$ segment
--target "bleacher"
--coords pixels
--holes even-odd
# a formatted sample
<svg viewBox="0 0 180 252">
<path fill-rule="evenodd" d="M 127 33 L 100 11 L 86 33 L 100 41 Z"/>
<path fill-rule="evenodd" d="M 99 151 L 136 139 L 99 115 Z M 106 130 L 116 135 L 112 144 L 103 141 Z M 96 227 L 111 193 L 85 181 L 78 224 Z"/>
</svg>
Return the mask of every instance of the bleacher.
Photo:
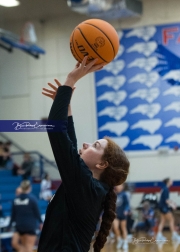
<svg viewBox="0 0 180 252">
<path fill-rule="evenodd" d="M 9 224 L 11 213 L 12 203 L 15 197 L 16 197 L 15 192 L 17 187 L 19 187 L 22 180 L 22 176 L 13 176 L 11 170 L 2 170 L 1 168 L 0 173 L 0 205 L 2 206 L 3 218 L 0 218 L 0 252 L 2 248 L 2 252 L 7 251 L 12 251 L 11 244 L 11 240 L 13 233 L 14 232 L 6 230 L 6 228 Z M 39 198 L 40 190 L 40 183 L 35 183 L 31 180 L 32 187 L 32 191 L 31 193 L 37 197 L 39 208 L 41 214 L 42 220 L 44 219 L 46 210 L 47 208 L 48 202 Z M 5 250 L 3 249 L 4 247 L 5 245 Z M 2 230 L 5 228 L 5 231 Z"/>
<path fill-rule="evenodd" d="M 13 176 L 11 170 L 0 170 L 0 204 L 2 207 L 4 217 L 10 216 L 11 214 L 11 210 L 12 202 L 15 197 L 15 191 L 17 187 L 19 187 L 20 184 L 22 180 L 21 176 Z M 32 191 L 31 193 L 37 197 L 39 208 L 42 215 L 45 214 L 48 202 L 43 200 L 39 199 L 40 187 L 40 183 L 33 183 L 32 181 Z"/>
</svg>

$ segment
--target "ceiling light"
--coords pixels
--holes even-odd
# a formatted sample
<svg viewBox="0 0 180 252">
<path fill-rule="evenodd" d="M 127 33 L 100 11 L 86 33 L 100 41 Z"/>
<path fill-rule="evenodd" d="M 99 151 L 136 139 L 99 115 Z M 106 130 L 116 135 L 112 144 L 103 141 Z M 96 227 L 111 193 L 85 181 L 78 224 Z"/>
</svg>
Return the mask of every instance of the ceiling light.
<svg viewBox="0 0 180 252">
<path fill-rule="evenodd" d="M 18 0 L 0 0 L 0 5 L 1 5 L 5 7 L 14 7 L 19 5 L 20 4 Z"/>
</svg>

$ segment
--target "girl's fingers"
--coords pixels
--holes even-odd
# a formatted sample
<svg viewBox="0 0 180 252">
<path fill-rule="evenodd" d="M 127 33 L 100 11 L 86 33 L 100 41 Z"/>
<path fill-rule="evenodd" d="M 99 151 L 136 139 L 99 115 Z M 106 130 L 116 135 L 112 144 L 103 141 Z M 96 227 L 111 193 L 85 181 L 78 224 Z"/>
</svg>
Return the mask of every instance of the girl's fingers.
<svg viewBox="0 0 180 252">
<path fill-rule="evenodd" d="M 56 79 L 54 79 L 54 80 L 58 86 L 61 86 L 61 83 Z"/>
<path fill-rule="evenodd" d="M 96 65 L 92 65 L 92 66 L 89 70 L 88 72 L 90 72 L 88 73 L 92 72 L 102 69 L 104 67 L 105 63 L 103 63 Z"/>
<path fill-rule="evenodd" d="M 80 62 L 77 62 L 76 67 L 77 69 L 80 65 Z"/>
<path fill-rule="evenodd" d="M 83 59 L 82 63 L 81 64 L 82 68 L 86 67 L 87 59 L 89 57 L 85 56 Z"/>
<path fill-rule="evenodd" d="M 90 69 L 94 66 L 94 67 L 99 66 L 94 64 L 99 60 L 97 59 L 95 59 L 93 60 L 89 63 L 88 64 L 86 67 L 88 71 Z"/>
<path fill-rule="evenodd" d="M 44 92 L 42 92 L 42 94 L 53 99 L 53 95 L 48 94 Z"/>
<path fill-rule="evenodd" d="M 98 71 L 102 69 L 103 67 L 103 66 L 99 68 L 95 71 Z"/>
<path fill-rule="evenodd" d="M 53 94 L 55 93 L 55 92 L 46 88 L 44 88 L 42 89 L 48 93 Z"/>
<path fill-rule="evenodd" d="M 54 90 L 57 91 L 57 87 L 50 83 L 47 84 Z"/>
<path fill-rule="evenodd" d="M 105 65 L 98 67 L 95 71 L 101 70 L 104 66 Z"/>
</svg>

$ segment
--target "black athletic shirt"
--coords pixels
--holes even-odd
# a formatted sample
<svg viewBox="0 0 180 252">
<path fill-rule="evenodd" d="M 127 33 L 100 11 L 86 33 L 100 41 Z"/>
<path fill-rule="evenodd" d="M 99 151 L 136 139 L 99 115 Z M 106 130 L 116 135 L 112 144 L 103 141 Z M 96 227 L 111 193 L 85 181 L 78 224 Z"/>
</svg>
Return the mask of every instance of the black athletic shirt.
<svg viewBox="0 0 180 252">
<path fill-rule="evenodd" d="M 103 183 L 98 180 L 94 179 L 92 173 L 80 157 L 77 150 L 77 144 L 72 116 L 68 117 L 68 106 L 70 102 L 72 91 L 71 87 L 65 86 L 60 86 L 58 90 L 57 94 L 52 106 L 49 116 L 49 120 L 57 120 L 60 126 L 58 132 L 48 132 L 49 138 L 62 181 L 61 185 L 60 185 L 48 206 L 45 220 L 38 247 L 38 252 L 88 252 L 90 247 L 91 239 L 94 234 L 99 217 L 103 208 L 103 204 L 106 195 L 109 189 L 108 185 Z"/>
</svg>

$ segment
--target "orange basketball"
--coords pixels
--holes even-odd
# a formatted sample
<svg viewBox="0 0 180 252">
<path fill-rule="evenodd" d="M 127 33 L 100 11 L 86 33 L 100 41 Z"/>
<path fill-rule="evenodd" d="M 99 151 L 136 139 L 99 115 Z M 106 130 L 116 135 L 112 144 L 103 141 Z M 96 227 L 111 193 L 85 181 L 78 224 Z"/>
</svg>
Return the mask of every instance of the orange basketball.
<svg viewBox="0 0 180 252">
<path fill-rule="evenodd" d="M 88 56 L 88 63 L 94 59 L 98 58 L 97 64 L 103 63 L 107 64 L 112 61 L 115 57 L 118 51 L 119 47 L 119 38 L 117 33 L 113 26 L 107 22 L 103 20 L 99 19 L 90 19 L 83 22 L 76 26 L 71 35 L 70 40 L 70 47 L 72 54 L 77 61 L 81 63 L 85 56 Z"/>
</svg>

